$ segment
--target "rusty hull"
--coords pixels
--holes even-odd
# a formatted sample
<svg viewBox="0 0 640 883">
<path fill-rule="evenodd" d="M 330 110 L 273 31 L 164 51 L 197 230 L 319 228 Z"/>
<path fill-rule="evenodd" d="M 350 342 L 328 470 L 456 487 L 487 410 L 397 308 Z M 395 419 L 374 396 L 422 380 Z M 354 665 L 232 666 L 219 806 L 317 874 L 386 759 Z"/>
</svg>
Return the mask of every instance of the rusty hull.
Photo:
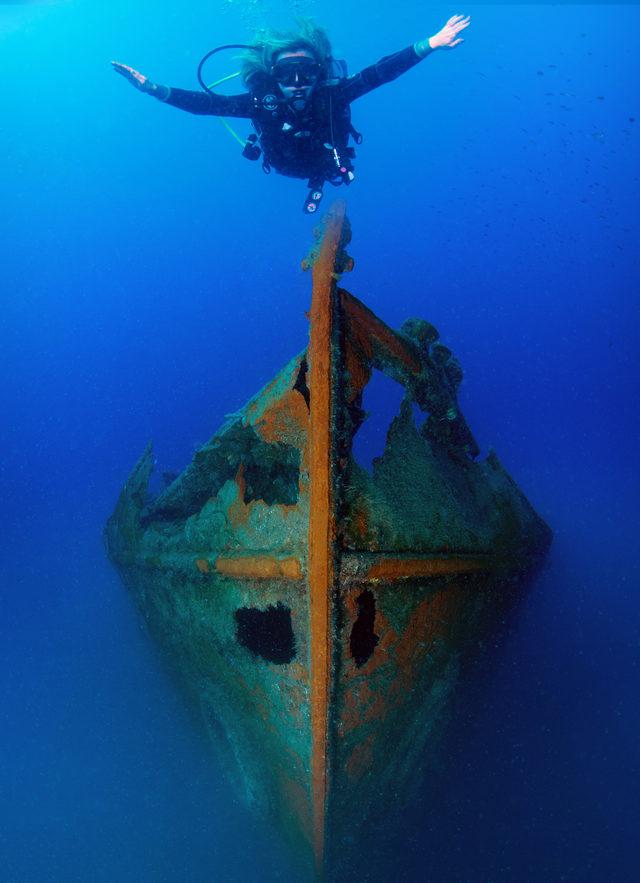
<svg viewBox="0 0 640 883">
<path fill-rule="evenodd" d="M 108 552 L 226 762 L 225 766 L 250 804 L 275 821 L 311 874 L 340 877 L 357 852 L 357 834 L 384 806 L 390 826 L 402 800 L 409 797 L 443 731 L 463 659 L 515 601 L 521 583 L 546 553 L 552 535 L 493 454 L 483 461 L 456 400 L 462 369 L 429 323 L 411 319 L 396 333 L 338 284 L 340 275 L 354 264 L 345 250 L 351 234 L 341 202 L 329 213 L 303 266 L 313 272 L 309 345 L 197 452 L 188 468 L 154 500 L 147 495 L 153 457 L 149 447 L 127 481 L 105 532 Z M 403 385 L 406 397 L 388 432 L 386 449 L 369 474 L 352 456 L 352 441 L 365 418 L 361 397 L 375 370 Z M 416 404 L 425 415 L 419 422 L 413 417 Z"/>
</svg>

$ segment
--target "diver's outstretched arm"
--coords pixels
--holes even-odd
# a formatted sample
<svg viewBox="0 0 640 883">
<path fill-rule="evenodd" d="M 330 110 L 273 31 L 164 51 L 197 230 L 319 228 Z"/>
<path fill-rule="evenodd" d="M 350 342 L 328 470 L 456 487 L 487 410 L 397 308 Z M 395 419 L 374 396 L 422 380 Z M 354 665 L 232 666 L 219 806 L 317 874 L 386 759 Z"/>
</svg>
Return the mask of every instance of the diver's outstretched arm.
<svg viewBox="0 0 640 883">
<path fill-rule="evenodd" d="M 457 35 L 470 24 L 470 16 L 455 15 L 449 19 L 443 28 L 436 34 L 383 59 L 344 81 L 342 85 L 338 87 L 344 100 L 349 103 L 386 83 L 390 82 L 416 65 L 426 56 L 438 49 L 452 49 L 464 40 Z"/>
<path fill-rule="evenodd" d="M 217 95 L 211 92 L 183 90 L 153 83 L 149 78 L 128 65 L 113 61 L 112 65 L 115 71 L 120 74 L 132 85 L 141 91 L 151 95 L 165 103 L 194 114 L 204 115 L 227 116 L 242 118 L 250 118 L 253 110 L 250 93 L 244 93 L 234 96 Z"/>
<path fill-rule="evenodd" d="M 152 95 L 162 100 L 168 98 L 171 91 L 169 87 L 159 85 L 152 82 L 144 75 L 130 66 L 115 61 L 111 61 L 113 69 L 120 74 L 133 86 L 141 91 Z"/>
</svg>

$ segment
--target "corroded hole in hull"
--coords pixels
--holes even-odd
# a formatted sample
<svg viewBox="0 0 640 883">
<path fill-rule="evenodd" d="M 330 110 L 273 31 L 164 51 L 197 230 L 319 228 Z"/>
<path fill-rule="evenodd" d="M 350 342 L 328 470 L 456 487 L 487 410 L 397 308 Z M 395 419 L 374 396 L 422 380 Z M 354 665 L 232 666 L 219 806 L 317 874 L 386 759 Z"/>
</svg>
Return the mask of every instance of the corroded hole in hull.
<svg viewBox="0 0 640 883">
<path fill-rule="evenodd" d="M 364 665 L 372 655 L 379 641 L 379 636 L 375 634 L 374 628 L 376 609 L 375 597 L 368 588 L 357 597 L 358 615 L 352 628 L 350 639 L 350 651 L 357 667 Z"/>
<path fill-rule="evenodd" d="M 305 357 L 300 363 L 300 367 L 293 389 L 299 392 L 303 397 L 308 409 L 310 408 L 310 392 L 307 383 L 308 364 Z"/>
<path fill-rule="evenodd" d="M 296 657 L 295 640 L 292 627 L 290 609 L 279 603 L 275 605 L 271 605 L 265 610 L 260 610 L 256 608 L 240 608 L 235 613 L 238 642 L 256 656 L 260 657 L 266 661 L 278 664 L 288 664 Z"/>
<path fill-rule="evenodd" d="M 374 370 L 368 383 L 361 394 L 353 402 L 350 410 L 352 439 L 351 452 L 355 462 L 370 474 L 374 474 L 376 466 L 384 456 L 389 442 L 389 434 L 395 421 L 404 414 L 406 420 L 411 413 L 416 428 L 424 423 L 427 414 L 411 397 L 410 391 L 395 379 L 378 370 Z"/>
<path fill-rule="evenodd" d="M 373 462 L 383 456 L 386 446 L 389 427 L 400 411 L 400 407 L 406 394 L 404 387 L 395 380 L 378 370 L 374 370 L 371 379 L 363 391 L 360 419 L 354 426 L 355 432 L 352 443 L 352 454 L 357 463 L 371 473 L 373 468 Z"/>
</svg>

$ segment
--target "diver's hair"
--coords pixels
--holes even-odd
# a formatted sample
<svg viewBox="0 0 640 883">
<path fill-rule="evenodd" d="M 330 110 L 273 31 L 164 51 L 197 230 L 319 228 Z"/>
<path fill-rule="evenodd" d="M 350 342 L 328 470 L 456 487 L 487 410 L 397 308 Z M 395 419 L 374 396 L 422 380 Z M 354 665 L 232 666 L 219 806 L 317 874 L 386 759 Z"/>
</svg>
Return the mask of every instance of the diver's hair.
<svg viewBox="0 0 640 883">
<path fill-rule="evenodd" d="M 296 19 L 298 30 L 285 32 L 268 29 L 259 30 L 254 41 L 254 49 L 247 51 L 242 57 L 241 77 L 245 85 L 250 88 L 253 78 L 269 75 L 277 55 L 284 51 L 306 50 L 310 52 L 326 74 L 332 55 L 331 45 L 325 30 L 316 25 L 311 18 Z"/>
</svg>

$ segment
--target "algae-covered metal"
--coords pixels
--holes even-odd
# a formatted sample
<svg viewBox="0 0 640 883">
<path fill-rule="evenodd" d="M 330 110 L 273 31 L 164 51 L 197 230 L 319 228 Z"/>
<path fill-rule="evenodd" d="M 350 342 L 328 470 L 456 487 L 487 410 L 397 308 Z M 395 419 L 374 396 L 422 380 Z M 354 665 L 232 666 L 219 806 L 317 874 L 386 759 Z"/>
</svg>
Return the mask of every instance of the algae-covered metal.
<svg viewBox="0 0 640 883">
<path fill-rule="evenodd" d="M 354 264 L 345 251 L 351 234 L 340 203 L 327 216 L 304 267 L 314 273 L 309 345 L 195 454 L 192 464 L 154 500 L 147 495 L 153 457 L 149 447 L 129 477 L 106 529 L 107 548 L 154 636 L 165 648 L 239 788 L 256 808 L 273 819 L 317 874 L 331 876 L 345 859 L 345 831 L 354 835 L 384 806 L 392 823 L 394 805 L 411 791 L 442 728 L 464 655 L 516 599 L 518 585 L 546 552 L 552 535 L 493 454 L 483 461 L 456 400 L 462 369 L 430 323 L 411 319 L 396 333 L 338 284 L 340 275 Z M 365 419 L 362 396 L 375 370 L 403 384 L 405 398 L 388 431 L 385 450 L 368 472 L 353 458 L 353 441 Z"/>
</svg>

